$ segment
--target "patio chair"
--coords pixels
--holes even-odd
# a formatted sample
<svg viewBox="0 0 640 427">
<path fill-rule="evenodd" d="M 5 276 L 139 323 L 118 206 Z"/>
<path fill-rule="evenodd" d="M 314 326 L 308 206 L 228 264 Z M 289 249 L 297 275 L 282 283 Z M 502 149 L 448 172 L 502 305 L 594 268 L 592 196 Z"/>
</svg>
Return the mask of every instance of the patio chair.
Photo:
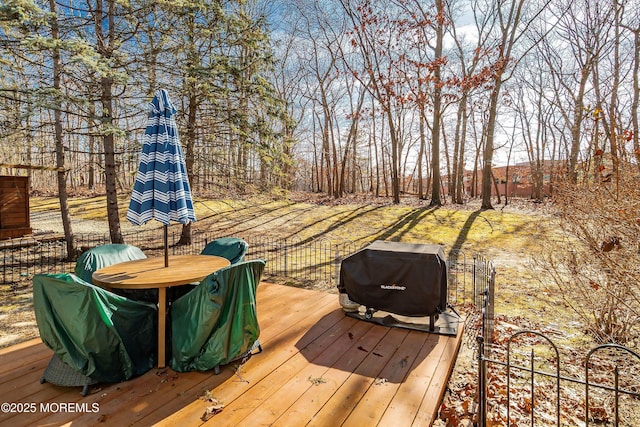
<svg viewBox="0 0 640 427">
<path fill-rule="evenodd" d="M 178 372 L 214 370 L 217 375 L 219 367 L 235 360 L 246 358 L 262 350 L 258 339 L 260 331 L 257 318 L 256 305 L 256 290 L 265 266 L 265 260 L 253 260 L 238 263 L 224 268 L 206 277 L 191 292 L 175 301 L 171 307 L 172 335 L 172 357 L 170 363 L 171 368 Z"/>
<path fill-rule="evenodd" d="M 248 249 L 248 243 L 241 238 L 231 237 L 222 237 L 209 242 L 201 252 L 201 255 L 207 255 L 218 256 L 228 259 L 232 265 L 243 261 Z M 169 290 L 168 297 L 169 302 L 172 303 L 192 290 L 197 286 L 197 282 L 193 284 L 172 288 Z"/>
<path fill-rule="evenodd" d="M 144 373 L 155 365 L 157 339 L 156 327 L 157 311 L 156 305 L 131 300 L 117 295 L 86 282 L 73 274 L 38 274 L 33 277 L 33 301 L 37 324 L 42 341 L 55 352 L 40 381 L 63 386 L 83 386 L 82 395 L 87 395 L 90 384 L 119 382 Z"/>
<path fill-rule="evenodd" d="M 209 242 L 202 251 L 200 255 L 214 255 L 223 257 L 227 259 L 233 264 L 243 261 L 248 249 L 248 243 L 241 238 L 231 237 L 222 237 Z"/>
<path fill-rule="evenodd" d="M 92 274 L 97 270 L 115 264 L 123 262 L 147 258 L 141 249 L 135 246 L 124 244 L 105 244 L 90 249 L 85 252 L 77 259 L 74 272 L 77 276 L 86 282 L 92 283 Z M 158 298 L 156 289 L 119 289 L 114 292 L 131 299 L 153 303 L 157 303 Z"/>
</svg>

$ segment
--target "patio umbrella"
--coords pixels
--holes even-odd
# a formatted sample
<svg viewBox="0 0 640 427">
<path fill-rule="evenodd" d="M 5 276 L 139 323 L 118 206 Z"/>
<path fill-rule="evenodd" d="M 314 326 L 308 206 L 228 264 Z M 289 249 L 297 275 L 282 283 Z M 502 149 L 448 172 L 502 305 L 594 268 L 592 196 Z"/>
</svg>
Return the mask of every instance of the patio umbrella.
<svg viewBox="0 0 640 427">
<path fill-rule="evenodd" d="M 139 168 L 137 174 L 126 218 L 135 225 L 143 225 L 152 218 L 164 224 L 164 237 L 165 267 L 168 267 L 168 226 L 172 220 L 184 224 L 196 221 L 184 157 L 180 144 L 175 118 L 176 109 L 170 99 L 166 90 L 162 89 L 157 91 L 150 105 L 149 117 L 144 136 Z"/>
</svg>

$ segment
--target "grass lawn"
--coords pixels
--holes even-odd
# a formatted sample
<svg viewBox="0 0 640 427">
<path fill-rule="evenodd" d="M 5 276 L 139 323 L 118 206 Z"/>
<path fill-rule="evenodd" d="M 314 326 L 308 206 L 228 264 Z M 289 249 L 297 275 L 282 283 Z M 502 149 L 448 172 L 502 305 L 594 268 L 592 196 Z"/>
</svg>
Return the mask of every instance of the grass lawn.
<svg viewBox="0 0 640 427">
<path fill-rule="evenodd" d="M 256 235 L 274 238 L 295 238 L 301 240 L 324 239 L 355 242 L 357 246 L 377 240 L 443 244 L 446 253 L 454 249 L 461 250 L 469 257 L 479 254 L 493 261 L 496 268 L 496 314 L 519 318 L 528 318 L 536 324 L 550 322 L 553 328 L 576 323 L 553 289 L 541 284 L 528 266 L 530 260 L 538 255 L 543 240 L 553 239 L 556 234 L 554 219 L 539 205 L 523 201 L 491 210 L 480 210 L 478 201 L 464 206 L 447 205 L 440 207 L 429 207 L 427 202 L 406 197 L 401 204 L 395 205 L 384 199 L 349 198 L 335 201 L 317 195 L 297 194 L 290 198 L 275 199 L 259 196 L 229 199 L 195 199 L 194 206 L 198 220 L 193 226 L 193 231 L 204 230 L 212 234 L 245 236 Z M 105 196 L 71 198 L 69 202 L 74 232 L 86 232 L 83 223 L 90 223 L 90 231 L 108 231 Z M 35 213 L 56 211 L 59 206 L 56 198 L 35 197 L 31 199 L 31 211 Z M 123 231 L 138 229 L 125 219 L 129 198 L 123 197 L 119 202 L 119 214 Z M 150 221 L 144 228 L 160 227 L 156 221 Z M 181 225 L 173 224 L 176 229 Z"/>
</svg>

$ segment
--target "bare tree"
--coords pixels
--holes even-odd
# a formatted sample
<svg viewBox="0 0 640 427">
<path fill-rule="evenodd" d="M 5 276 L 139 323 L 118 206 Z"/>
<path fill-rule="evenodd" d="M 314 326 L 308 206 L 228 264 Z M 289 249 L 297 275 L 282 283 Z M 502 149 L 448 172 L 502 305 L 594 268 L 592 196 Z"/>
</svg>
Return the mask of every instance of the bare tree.
<svg viewBox="0 0 640 427">
<path fill-rule="evenodd" d="M 513 105 L 523 140 L 532 179 L 532 190 L 531 197 L 535 200 L 540 201 L 544 200 L 544 181 L 545 171 L 551 171 L 551 166 L 546 162 L 549 151 L 549 145 L 552 141 L 549 131 L 555 118 L 559 115 L 553 98 L 549 99 L 548 88 L 552 86 L 550 73 L 545 69 L 544 61 L 535 49 L 527 60 L 527 66 L 522 68 L 515 76 L 516 87 Z"/>
<path fill-rule="evenodd" d="M 318 126 L 321 132 L 321 142 L 319 155 L 314 151 L 314 156 L 319 156 L 317 185 L 320 192 L 324 187 L 326 181 L 326 193 L 332 197 L 339 197 L 339 156 L 338 143 L 336 111 L 340 97 L 335 93 L 339 72 L 338 62 L 341 55 L 340 50 L 341 36 L 345 31 L 343 22 L 332 14 L 327 13 L 327 7 L 321 7 L 317 0 L 303 5 L 299 3 L 297 10 L 301 17 L 299 24 L 300 28 L 300 36 L 308 45 L 308 49 L 299 48 L 301 58 L 309 72 L 310 79 L 306 80 L 307 90 L 306 96 L 318 110 L 314 114 L 314 126 Z"/>
<path fill-rule="evenodd" d="M 457 87 L 459 91 L 457 102 L 456 127 L 454 137 L 453 164 L 449 189 L 453 201 L 458 204 L 463 204 L 464 182 L 465 153 L 470 104 L 475 93 L 481 91 L 482 86 L 490 77 L 489 67 L 481 67 L 487 56 L 480 54 L 490 35 L 490 18 L 482 12 L 474 1 L 472 10 L 474 17 L 474 24 L 477 35 L 474 46 L 466 46 L 464 36 L 459 35 L 455 24 L 446 27 L 453 38 L 456 48 L 456 53 L 460 69 L 460 83 Z M 455 22 L 455 10 L 456 2 L 448 2 L 447 7 L 447 13 L 451 21 Z M 474 181 L 476 176 L 474 172 Z"/>
<path fill-rule="evenodd" d="M 543 38 L 538 52 L 545 60 L 547 70 L 551 73 L 555 102 L 570 132 L 568 154 L 567 176 L 572 182 L 576 182 L 580 150 L 585 137 L 585 120 L 590 112 L 588 107 L 589 91 L 588 84 L 593 72 L 599 53 L 605 45 L 603 41 L 609 25 L 602 15 L 606 9 L 600 4 L 584 0 L 566 4 L 560 3 L 550 10 L 557 20 L 557 26 L 551 38 Z M 568 49 L 562 49 L 554 40 L 560 40 Z"/>
<path fill-rule="evenodd" d="M 494 65 L 487 124 L 484 130 L 485 140 L 483 155 L 482 192 L 482 209 L 492 209 L 491 198 L 492 170 L 493 166 L 495 130 L 501 91 L 503 83 L 510 77 L 510 73 L 517 65 L 521 57 L 514 57 L 516 45 L 520 42 L 530 26 L 546 7 L 548 3 L 529 3 L 524 0 L 512 0 L 496 3 L 492 11 L 498 31 L 498 35 Z M 526 4 L 529 10 L 524 10 Z"/>
<path fill-rule="evenodd" d="M 393 48 L 396 38 L 388 33 L 390 29 L 398 29 L 390 26 L 389 16 L 382 10 L 376 10 L 371 2 L 367 0 L 357 1 L 341 0 L 344 11 L 351 23 L 351 42 L 354 48 L 358 49 L 361 71 L 351 67 L 352 75 L 360 80 L 380 106 L 388 128 L 391 148 L 390 159 L 390 175 L 392 195 L 394 203 L 400 203 L 400 177 L 399 173 L 400 151 L 399 129 L 396 115 L 397 97 L 400 92 L 400 81 L 392 66 Z"/>
</svg>

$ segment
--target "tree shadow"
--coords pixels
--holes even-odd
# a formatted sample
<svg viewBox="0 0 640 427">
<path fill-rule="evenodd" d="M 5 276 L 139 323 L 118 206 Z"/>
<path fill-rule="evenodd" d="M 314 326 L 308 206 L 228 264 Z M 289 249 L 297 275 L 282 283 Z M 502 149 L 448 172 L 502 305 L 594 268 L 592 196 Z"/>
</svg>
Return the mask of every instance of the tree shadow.
<svg viewBox="0 0 640 427">
<path fill-rule="evenodd" d="M 371 240 L 390 240 L 399 241 L 426 216 L 436 211 L 439 207 L 430 207 L 415 209 L 407 213 L 400 218 L 391 226 L 387 228 L 382 232 L 378 234 L 371 234 Z"/>
<path fill-rule="evenodd" d="M 335 222 L 328 227 L 297 243 L 297 245 L 302 245 L 308 243 L 344 226 L 353 221 L 375 211 L 383 208 L 382 206 L 378 206 L 371 208 L 366 206 L 362 206 L 350 212 L 346 217 Z M 319 223 L 339 215 L 343 212 L 338 212 L 330 216 L 325 217 L 314 222 L 308 224 L 302 229 L 310 228 Z M 299 230 L 293 233 L 286 237 L 288 238 L 292 237 L 300 232 L 302 230 Z"/>
<path fill-rule="evenodd" d="M 447 341 L 457 338 L 419 331 L 383 326 L 345 316 L 328 328 L 322 319 L 309 329 L 295 345 L 299 352 L 311 363 L 332 369 L 373 379 L 385 378 L 385 381 L 398 384 L 404 382 L 410 372 L 416 369 L 428 371 L 439 369 L 439 363 L 430 363 L 425 366 L 424 362 L 428 357 L 438 361 L 437 353 L 443 350 Z M 323 317 L 336 317 L 336 312 L 330 312 Z"/>
<path fill-rule="evenodd" d="M 458 255 L 462 249 L 463 244 L 467 241 L 470 230 L 473 224 L 479 216 L 484 210 L 480 209 L 475 211 L 471 213 L 463 225 L 455 241 L 452 246 L 450 253 L 450 257 L 452 264 L 456 265 Z"/>
<path fill-rule="evenodd" d="M 312 210 L 313 206 L 307 208 L 302 210 L 291 211 L 290 208 L 295 205 L 294 201 L 289 203 L 271 208 L 260 207 L 258 210 L 256 205 L 238 207 L 227 204 L 230 208 L 228 211 L 220 212 L 211 209 L 212 213 L 203 217 L 197 221 L 201 224 L 205 224 L 209 222 L 215 221 L 216 230 L 221 233 L 232 232 L 235 234 L 239 234 L 250 231 L 257 226 L 263 226 L 273 221 L 280 220 L 286 215 L 295 216 Z M 258 225 L 253 224 L 240 227 L 245 223 L 255 221 L 260 218 L 266 218 Z M 283 210 L 283 214 L 279 216 L 276 213 Z M 229 224 L 222 224 L 226 221 Z M 266 214 L 270 214 L 269 218 Z"/>
</svg>

